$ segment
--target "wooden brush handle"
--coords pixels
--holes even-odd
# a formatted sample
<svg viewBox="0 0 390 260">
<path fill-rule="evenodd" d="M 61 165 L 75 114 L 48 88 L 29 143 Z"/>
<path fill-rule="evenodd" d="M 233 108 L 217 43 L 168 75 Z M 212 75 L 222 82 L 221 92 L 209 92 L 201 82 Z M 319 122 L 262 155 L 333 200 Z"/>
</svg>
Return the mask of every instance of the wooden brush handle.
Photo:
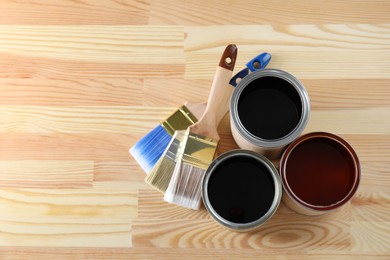
<svg viewBox="0 0 390 260">
<path fill-rule="evenodd" d="M 206 108 L 207 102 L 199 103 L 186 102 L 185 105 L 187 108 L 196 118 L 198 121 L 201 118 L 204 113 Z"/>
<path fill-rule="evenodd" d="M 234 88 L 229 84 L 235 64 L 237 55 L 237 47 L 232 44 L 226 47 L 216 71 L 213 81 L 208 100 L 205 112 L 197 123 L 190 127 L 190 131 L 197 134 L 219 140 L 219 136 L 217 132 L 217 128 L 220 122 L 229 109 L 229 101 Z"/>
</svg>

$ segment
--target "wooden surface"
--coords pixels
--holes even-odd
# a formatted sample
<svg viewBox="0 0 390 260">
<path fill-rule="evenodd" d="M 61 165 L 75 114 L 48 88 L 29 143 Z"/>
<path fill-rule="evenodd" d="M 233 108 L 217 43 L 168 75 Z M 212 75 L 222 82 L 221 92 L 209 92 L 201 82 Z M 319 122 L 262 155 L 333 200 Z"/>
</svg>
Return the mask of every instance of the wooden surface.
<svg viewBox="0 0 390 260">
<path fill-rule="evenodd" d="M 0 6 L 0 259 L 62 259 L 195 258 L 218 258 L 359 259 L 390 259 L 390 1 L 314 1 L 308 0 L 286 1 L 203 1 L 155 0 L 125 1 L 1 0 Z M 140 138 L 184 102 L 206 100 L 215 70 L 224 46 L 234 42 L 240 48 L 235 72 L 250 58 L 263 51 L 269 51 L 273 56 L 270 67 L 286 70 L 298 77 L 305 85 L 311 98 L 312 111 L 309 124 L 305 132 L 326 131 L 340 135 L 354 147 L 361 161 L 362 179 L 357 194 L 349 204 L 333 213 L 317 217 L 297 215 L 282 204 L 274 217 L 255 233 L 236 233 L 226 230 L 213 221 L 205 210 L 192 211 L 164 203 L 161 195 L 143 182 L 145 175 L 127 151 Z M 229 129 L 229 118 L 225 117 L 220 128 L 221 142 L 218 152 L 236 148 Z"/>
</svg>

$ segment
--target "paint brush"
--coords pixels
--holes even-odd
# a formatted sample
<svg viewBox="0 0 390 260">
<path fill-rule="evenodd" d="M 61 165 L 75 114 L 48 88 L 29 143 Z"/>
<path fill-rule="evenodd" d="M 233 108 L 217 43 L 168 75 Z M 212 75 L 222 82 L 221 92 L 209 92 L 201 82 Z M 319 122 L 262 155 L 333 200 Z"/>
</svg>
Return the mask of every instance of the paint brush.
<svg viewBox="0 0 390 260">
<path fill-rule="evenodd" d="M 186 103 L 178 109 L 150 132 L 140 139 L 129 151 L 134 158 L 144 171 L 148 174 L 166 149 L 173 135 L 176 130 L 184 130 L 189 126 L 195 123 L 202 115 L 205 109 L 206 105 L 205 103 Z"/>
<path fill-rule="evenodd" d="M 172 176 L 180 151 L 181 146 L 180 145 L 183 141 L 185 136 L 186 130 L 182 130 L 180 131 L 176 131 L 173 136 L 168 146 L 160 158 L 150 172 L 145 178 L 145 182 L 151 186 L 164 193 L 168 186 Z"/>
<path fill-rule="evenodd" d="M 229 83 L 235 65 L 237 54 L 237 47 L 231 44 L 226 47 L 216 71 L 213 81 L 205 112 L 198 122 L 188 128 L 184 137 L 182 144 L 182 150 L 178 152 L 179 156 L 171 179 L 164 197 L 165 201 L 193 209 L 199 209 L 201 200 L 201 181 L 206 170 L 214 158 L 218 142 L 220 138 L 217 131 L 217 127 L 229 108 L 229 100 L 233 89 Z"/>
<path fill-rule="evenodd" d="M 154 188 L 158 190 L 164 194 L 169 184 L 178 159 L 178 152 L 180 143 L 182 142 L 186 131 L 176 131 L 171 140 L 168 146 L 161 157 L 154 166 L 150 172 L 145 178 L 145 182 Z M 229 83 L 234 87 L 236 86 L 238 81 L 246 76 L 250 73 L 257 70 L 266 68 L 271 59 L 271 55 L 265 52 L 256 56 L 246 63 L 246 67 L 240 71 L 232 77 Z"/>
</svg>

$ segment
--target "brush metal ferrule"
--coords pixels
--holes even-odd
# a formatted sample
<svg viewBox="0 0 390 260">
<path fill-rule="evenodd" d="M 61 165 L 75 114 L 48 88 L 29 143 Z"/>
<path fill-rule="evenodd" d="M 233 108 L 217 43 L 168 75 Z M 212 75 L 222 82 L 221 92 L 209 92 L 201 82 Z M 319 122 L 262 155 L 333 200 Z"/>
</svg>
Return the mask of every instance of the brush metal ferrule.
<svg viewBox="0 0 390 260">
<path fill-rule="evenodd" d="M 162 121 L 161 125 L 172 137 L 176 130 L 183 130 L 187 128 L 191 125 L 197 122 L 197 118 L 191 113 L 185 105 L 183 105 L 163 122 Z"/>
<path fill-rule="evenodd" d="M 183 156 L 182 161 L 186 163 L 202 169 L 206 170 L 213 160 L 215 155 L 218 142 L 217 140 L 207 137 L 199 135 L 192 133 L 188 133 L 188 137 L 186 142 Z"/>
</svg>

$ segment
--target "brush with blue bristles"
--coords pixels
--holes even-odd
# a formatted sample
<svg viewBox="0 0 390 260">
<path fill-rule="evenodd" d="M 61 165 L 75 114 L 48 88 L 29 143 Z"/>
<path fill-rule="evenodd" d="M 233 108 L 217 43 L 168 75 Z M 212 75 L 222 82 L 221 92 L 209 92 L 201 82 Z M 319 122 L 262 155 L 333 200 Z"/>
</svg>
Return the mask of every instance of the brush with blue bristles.
<svg viewBox="0 0 390 260">
<path fill-rule="evenodd" d="M 159 159 L 169 144 L 175 131 L 180 130 L 184 130 L 189 126 L 195 123 L 199 117 L 200 118 L 204 111 L 206 106 L 205 103 L 187 103 L 178 109 L 160 124 L 154 128 L 154 129 L 139 140 L 129 151 L 134 158 L 144 171 L 148 174 Z"/>
</svg>

